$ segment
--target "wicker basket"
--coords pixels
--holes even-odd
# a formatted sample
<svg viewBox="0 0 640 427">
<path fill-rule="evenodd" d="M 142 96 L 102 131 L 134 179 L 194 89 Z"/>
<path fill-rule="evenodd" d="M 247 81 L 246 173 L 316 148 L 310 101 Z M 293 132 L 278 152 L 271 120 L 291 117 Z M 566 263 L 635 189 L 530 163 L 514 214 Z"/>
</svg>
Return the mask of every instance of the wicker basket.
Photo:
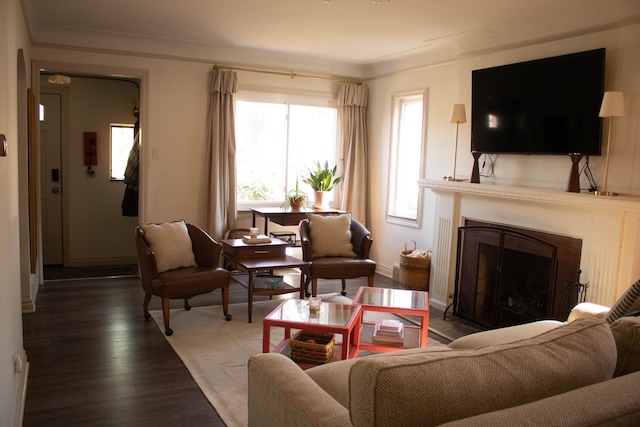
<svg viewBox="0 0 640 427">
<path fill-rule="evenodd" d="M 431 261 L 431 257 L 413 257 L 409 256 L 416 248 L 416 241 L 410 240 L 405 243 L 405 249 L 400 252 L 400 269 L 399 273 L 400 279 L 400 286 L 408 289 L 429 291 L 429 284 Z M 411 242 L 413 245 L 413 250 L 407 247 Z"/>
<path fill-rule="evenodd" d="M 320 333 L 301 330 L 294 335 L 290 342 L 291 350 L 291 359 L 296 363 L 308 365 L 318 365 L 327 363 L 331 358 L 333 354 L 334 344 L 335 339 L 333 334 Z M 314 339 L 317 344 L 307 342 L 308 339 Z"/>
</svg>

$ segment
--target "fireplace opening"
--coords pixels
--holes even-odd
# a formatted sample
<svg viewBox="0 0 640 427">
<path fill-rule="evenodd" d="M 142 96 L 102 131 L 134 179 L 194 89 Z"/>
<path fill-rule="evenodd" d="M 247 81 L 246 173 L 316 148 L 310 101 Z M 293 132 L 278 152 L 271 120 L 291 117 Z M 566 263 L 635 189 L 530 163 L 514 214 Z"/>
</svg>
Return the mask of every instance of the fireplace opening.
<svg viewBox="0 0 640 427">
<path fill-rule="evenodd" d="M 456 289 L 454 295 L 454 315 L 488 328 L 502 327 L 544 319 L 566 320 L 570 310 L 578 301 L 578 292 L 576 286 L 566 285 L 578 281 L 581 246 L 581 240 L 552 234 L 467 220 L 464 227 L 459 227 L 456 278 Z"/>
</svg>

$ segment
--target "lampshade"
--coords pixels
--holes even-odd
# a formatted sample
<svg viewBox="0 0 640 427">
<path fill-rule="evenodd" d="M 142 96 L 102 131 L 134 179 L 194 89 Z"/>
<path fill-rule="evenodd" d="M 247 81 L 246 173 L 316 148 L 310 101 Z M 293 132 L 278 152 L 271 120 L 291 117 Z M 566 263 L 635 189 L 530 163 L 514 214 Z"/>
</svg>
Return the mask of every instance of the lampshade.
<svg viewBox="0 0 640 427">
<path fill-rule="evenodd" d="M 57 74 L 49 76 L 48 81 L 49 83 L 61 85 L 66 85 L 71 83 L 71 78 L 68 76 L 63 75 L 59 73 L 57 73 Z"/>
<path fill-rule="evenodd" d="M 624 109 L 624 101 L 623 92 L 619 91 L 608 91 L 604 93 L 604 94 L 599 115 L 599 117 L 624 117 L 625 114 Z"/>
<path fill-rule="evenodd" d="M 466 119 L 465 106 L 464 104 L 453 104 L 451 111 L 450 118 L 450 123 L 466 123 Z"/>
</svg>

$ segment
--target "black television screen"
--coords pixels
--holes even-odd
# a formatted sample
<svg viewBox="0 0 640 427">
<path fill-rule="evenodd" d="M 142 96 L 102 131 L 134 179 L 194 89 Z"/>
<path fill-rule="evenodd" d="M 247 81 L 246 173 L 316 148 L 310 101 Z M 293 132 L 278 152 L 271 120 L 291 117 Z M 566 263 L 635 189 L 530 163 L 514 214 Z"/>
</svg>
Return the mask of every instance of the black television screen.
<svg viewBox="0 0 640 427">
<path fill-rule="evenodd" d="M 605 48 L 589 51 L 472 71 L 472 129 L 471 150 L 482 153 L 521 154 L 560 154 L 579 153 L 587 155 L 601 155 L 601 120 L 598 116 L 604 89 Z"/>
</svg>

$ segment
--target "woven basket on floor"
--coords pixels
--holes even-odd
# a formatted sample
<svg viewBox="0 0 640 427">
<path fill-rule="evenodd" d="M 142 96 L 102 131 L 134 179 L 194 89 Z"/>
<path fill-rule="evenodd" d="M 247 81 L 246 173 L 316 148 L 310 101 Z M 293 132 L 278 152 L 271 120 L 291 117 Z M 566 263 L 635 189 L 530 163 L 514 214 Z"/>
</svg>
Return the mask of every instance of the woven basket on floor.
<svg viewBox="0 0 640 427">
<path fill-rule="evenodd" d="M 400 269 L 399 273 L 400 279 L 400 286 L 408 289 L 429 291 L 429 284 L 431 261 L 431 256 L 427 257 L 413 257 L 409 256 L 416 248 L 416 241 L 410 240 L 405 243 L 405 249 L 400 252 Z M 413 243 L 413 249 L 408 249 L 407 247 L 409 243 Z"/>
</svg>

